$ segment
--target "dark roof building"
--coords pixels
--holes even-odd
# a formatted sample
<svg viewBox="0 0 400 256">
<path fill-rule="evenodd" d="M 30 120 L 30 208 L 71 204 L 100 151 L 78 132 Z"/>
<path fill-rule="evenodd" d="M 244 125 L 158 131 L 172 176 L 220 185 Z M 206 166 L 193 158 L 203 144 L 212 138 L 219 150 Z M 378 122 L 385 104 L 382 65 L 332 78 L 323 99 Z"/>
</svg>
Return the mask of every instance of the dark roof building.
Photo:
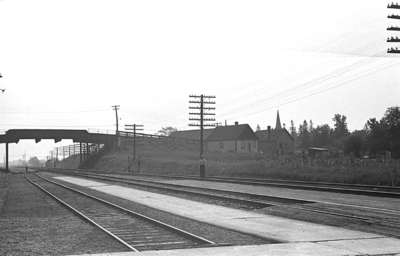
<svg viewBox="0 0 400 256">
<path fill-rule="evenodd" d="M 219 126 L 214 129 L 208 137 L 207 140 L 210 141 L 216 141 L 237 140 L 257 140 L 257 137 L 250 126 L 247 124 L 234 124 L 236 125 L 224 126 Z"/>
<path fill-rule="evenodd" d="M 183 131 L 178 131 L 174 132 L 169 135 L 170 137 L 183 139 L 194 140 L 200 140 L 200 130 L 181 130 Z M 212 133 L 214 129 L 204 129 L 203 132 L 204 140 L 206 140 L 211 133 Z"/>
<path fill-rule="evenodd" d="M 225 126 L 219 126 L 215 128 L 206 140 L 207 142 L 207 151 L 210 152 L 258 152 L 258 146 L 257 137 L 251 128 L 248 124 L 243 124 L 239 125 L 236 121 L 235 125 Z"/>
</svg>

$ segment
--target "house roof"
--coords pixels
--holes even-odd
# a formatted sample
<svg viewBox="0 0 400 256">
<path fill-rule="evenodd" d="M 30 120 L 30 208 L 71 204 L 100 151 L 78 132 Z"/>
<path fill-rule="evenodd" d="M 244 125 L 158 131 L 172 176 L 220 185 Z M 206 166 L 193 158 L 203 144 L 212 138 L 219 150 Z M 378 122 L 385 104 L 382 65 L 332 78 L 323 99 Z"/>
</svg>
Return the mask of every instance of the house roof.
<svg viewBox="0 0 400 256">
<path fill-rule="evenodd" d="M 270 135 L 268 134 L 268 130 L 260 130 L 255 132 L 255 133 L 259 140 L 274 140 L 279 136 L 286 136 L 290 137 L 290 139 L 294 140 L 292 136 L 290 134 L 285 128 L 280 128 L 282 129 L 271 129 L 270 131 Z"/>
<path fill-rule="evenodd" d="M 170 134 L 170 137 L 186 139 L 199 140 L 200 140 L 200 130 L 184 130 L 180 131 L 177 131 Z M 214 129 L 204 129 L 203 132 L 204 139 L 208 139 L 207 138 L 211 133 Z"/>
<path fill-rule="evenodd" d="M 256 136 L 251 128 L 248 124 L 240 124 L 242 125 L 220 126 L 216 127 L 213 131 L 208 137 L 207 140 L 210 141 L 217 141 L 238 140 L 257 140 L 257 136 Z"/>
</svg>

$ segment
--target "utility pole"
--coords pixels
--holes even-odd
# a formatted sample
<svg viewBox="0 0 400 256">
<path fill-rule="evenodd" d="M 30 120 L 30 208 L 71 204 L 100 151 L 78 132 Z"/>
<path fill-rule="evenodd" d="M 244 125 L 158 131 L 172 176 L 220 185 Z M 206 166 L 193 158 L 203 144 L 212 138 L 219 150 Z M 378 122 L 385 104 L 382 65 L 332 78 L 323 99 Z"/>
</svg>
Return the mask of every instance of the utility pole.
<svg viewBox="0 0 400 256">
<path fill-rule="evenodd" d="M 0 90 L 3 94 L 5 91 L 5 89 L 4 88 L 0 88 Z M 2 78 L 3 77 L 1 73 L 0 74 L 0 78 Z"/>
<path fill-rule="evenodd" d="M 206 118 L 203 116 L 215 116 L 215 113 L 211 112 L 204 112 L 207 111 L 214 111 L 216 107 L 210 107 L 206 106 L 215 104 L 215 101 L 211 101 L 211 99 L 215 99 L 215 96 L 209 96 L 201 94 L 202 95 L 189 95 L 190 100 L 189 103 L 194 105 L 188 107 L 192 110 L 196 110 L 199 112 L 189 112 L 189 121 L 196 121 L 199 123 L 190 123 L 189 126 L 193 126 L 200 127 L 200 169 L 200 177 L 205 177 L 205 172 L 206 172 L 205 168 L 204 149 L 204 127 L 214 127 L 216 124 L 207 124 L 207 122 L 215 122 L 215 117 L 210 118 Z"/>
<path fill-rule="evenodd" d="M 115 112 L 116 122 L 116 146 L 118 150 L 120 145 L 119 140 L 119 124 L 118 115 L 118 111 L 120 107 L 119 105 L 113 105 L 112 108 L 113 108 Z"/>
<path fill-rule="evenodd" d="M 125 126 L 125 130 L 129 132 L 133 132 L 133 161 L 134 164 L 136 160 L 136 135 L 137 131 L 143 131 L 143 125 L 133 124 L 126 124 Z M 134 169 L 132 169 L 132 175 L 133 173 Z"/>
<path fill-rule="evenodd" d="M 393 44 L 398 45 L 399 41 L 400 43 L 400 39 L 397 35 L 394 37 L 392 36 L 388 37 L 386 41 L 391 45 L 387 50 L 387 53 L 394 54 L 398 54 L 400 53 L 400 49 L 397 47 L 393 47 Z M 397 3 L 393 3 L 392 1 L 392 3 L 387 5 L 387 8 L 390 9 L 395 9 L 399 10 L 400 9 L 400 5 Z M 400 27 L 398 26 L 389 26 L 388 28 L 387 26 L 387 31 L 393 31 L 393 33 L 398 32 L 400 31 Z M 393 13 L 387 16 L 388 19 L 400 20 L 400 16 L 397 12 L 397 14 L 393 14 Z"/>
<path fill-rule="evenodd" d="M 58 149 L 56 146 L 56 157 L 54 163 L 54 168 L 56 168 L 56 164 L 58 161 Z"/>
</svg>

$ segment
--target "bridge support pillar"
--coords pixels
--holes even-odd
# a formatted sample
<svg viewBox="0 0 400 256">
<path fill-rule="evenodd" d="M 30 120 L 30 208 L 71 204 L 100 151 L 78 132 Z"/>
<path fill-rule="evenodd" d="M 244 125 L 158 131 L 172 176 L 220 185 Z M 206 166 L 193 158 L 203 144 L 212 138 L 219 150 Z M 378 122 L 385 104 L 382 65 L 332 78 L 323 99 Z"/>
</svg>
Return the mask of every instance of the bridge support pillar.
<svg viewBox="0 0 400 256">
<path fill-rule="evenodd" d="M 86 143 L 86 159 L 88 159 L 90 154 L 90 148 L 89 143 Z"/>
<path fill-rule="evenodd" d="M 80 142 L 80 148 L 79 146 L 80 152 L 79 151 L 80 156 L 80 164 L 81 164 L 83 159 L 82 158 L 82 142 Z"/>
<path fill-rule="evenodd" d="M 5 167 L 6 171 L 9 172 L 9 143 L 6 143 L 6 152 Z"/>
</svg>

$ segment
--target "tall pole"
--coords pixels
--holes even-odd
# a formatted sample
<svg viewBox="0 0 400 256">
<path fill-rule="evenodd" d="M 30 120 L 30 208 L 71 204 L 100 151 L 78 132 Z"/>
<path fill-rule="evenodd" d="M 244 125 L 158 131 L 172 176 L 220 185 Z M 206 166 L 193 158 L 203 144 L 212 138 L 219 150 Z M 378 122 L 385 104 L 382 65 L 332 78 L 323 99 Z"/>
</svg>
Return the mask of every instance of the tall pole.
<svg viewBox="0 0 400 256">
<path fill-rule="evenodd" d="M 0 88 L 0 90 L 3 94 L 5 91 L 5 89 L 4 88 Z M 1 73 L 0 74 L 0 78 L 2 78 L 3 77 Z"/>
<path fill-rule="evenodd" d="M 133 127 L 134 128 L 133 131 L 133 162 L 135 162 L 136 158 L 136 124 L 134 124 Z"/>
<path fill-rule="evenodd" d="M 118 111 L 120 107 L 119 105 L 113 105 L 112 108 L 113 108 L 115 112 L 116 122 L 116 146 L 118 150 L 119 148 L 119 124 L 118 115 Z"/>
<path fill-rule="evenodd" d="M 6 154 L 5 165 L 7 166 L 5 166 L 7 173 L 9 170 L 9 146 L 7 142 L 5 146 L 6 148 Z M 5 89 L 0 89 L 0 90 L 3 94 L 5 91 Z M 0 78 L 2 78 L 3 77 L 1 73 L 0 74 Z"/>
<path fill-rule="evenodd" d="M 5 160 L 6 168 L 7 173 L 9 170 L 9 143 L 6 143 L 6 160 L 5 158 L 6 162 Z"/>
<path fill-rule="evenodd" d="M 204 124 L 204 96 L 202 93 L 200 96 L 200 158 L 202 161 L 203 157 L 203 152 L 204 146 L 203 148 L 204 139 L 203 141 Z"/>
<path fill-rule="evenodd" d="M 133 124 L 126 124 L 125 126 L 125 130 L 131 132 L 133 132 L 133 154 L 132 159 L 133 157 L 133 163 L 135 163 L 136 159 L 136 139 L 137 131 L 143 131 L 143 125 Z M 133 170 L 132 168 L 132 172 L 133 174 Z"/>
<path fill-rule="evenodd" d="M 58 160 L 58 148 L 56 148 L 56 157 L 54 163 L 54 169 L 56 166 L 56 164 Z"/>
<path fill-rule="evenodd" d="M 394 47 L 394 46 L 398 46 L 399 41 L 400 43 L 400 39 L 397 34 L 394 38 L 393 36 L 388 37 L 386 41 L 388 42 L 390 46 L 387 50 L 387 53 L 394 54 L 398 54 L 400 53 L 400 49 L 398 47 Z M 396 3 L 391 2 L 393 3 L 387 5 L 387 8 L 396 10 L 398 12 L 400 8 L 400 4 Z M 390 33 L 397 33 L 400 31 L 400 27 L 398 26 L 390 26 L 386 28 L 388 29 L 387 30 L 392 32 Z M 393 13 L 387 16 L 388 19 L 400 20 L 400 15 L 397 13 Z"/>
<path fill-rule="evenodd" d="M 213 127 L 215 126 L 215 123 L 205 123 L 211 121 L 215 121 L 215 118 L 206 118 L 203 116 L 215 116 L 215 113 L 205 112 L 205 110 L 215 110 L 215 107 L 207 107 L 208 104 L 215 104 L 215 101 L 205 100 L 206 99 L 215 99 L 215 96 L 209 96 L 201 94 L 202 95 L 190 95 L 189 97 L 196 100 L 190 100 L 189 103 L 194 104 L 198 104 L 200 105 L 189 106 L 189 109 L 197 110 L 200 112 L 189 112 L 189 121 L 197 121 L 200 123 L 190 123 L 189 126 L 193 126 L 200 127 L 200 164 L 199 162 L 200 177 L 205 177 L 205 171 L 204 147 L 204 127 L 210 126 Z"/>
<path fill-rule="evenodd" d="M 82 142 L 78 142 L 80 143 L 79 146 L 80 161 L 80 164 L 82 164 L 82 159 L 83 161 L 82 156 Z"/>
</svg>

